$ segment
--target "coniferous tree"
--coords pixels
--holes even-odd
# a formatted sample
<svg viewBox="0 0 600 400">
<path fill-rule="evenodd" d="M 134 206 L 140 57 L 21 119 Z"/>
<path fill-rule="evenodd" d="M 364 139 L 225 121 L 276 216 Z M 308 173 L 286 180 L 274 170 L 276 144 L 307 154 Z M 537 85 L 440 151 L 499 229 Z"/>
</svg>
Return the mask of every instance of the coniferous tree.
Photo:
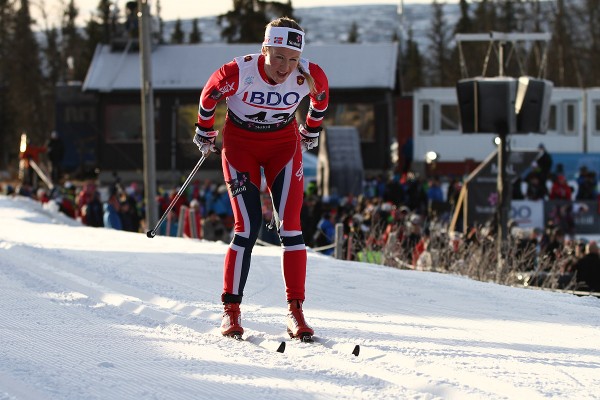
<svg viewBox="0 0 600 400">
<path fill-rule="evenodd" d="M 490 0 L 481 0 L 477 5 L 474 12 L 475 16 L 474 21 L 474 25 L 476 32 L 489 32 L 493 31 L 496 27 L 496 11 L 495 4 Z"/>
<path fill-rule="evenodd" d="M 358 43 L 359 34 L 358 31 L 358 26 L 355 20 L 352 23 L 348 34 L 347 43 Z"/>
<path fill-rule="evenodd" d="M 102 39 L 100 43 L 109 44 L 111 40 L 111 0 L 99 0 L 97 8 L 97 12 L 100 25 L 102 28 Z"/>
<path fill-rule="evenodd" d="M 291 18 L 295 20 L 300 24 L 301 20 L 295 17 L 291 0 L 284 3 L 276 1 L 262 1 L 257 3 L 258 8 L 263 11 L 269 20 L 284 16 Z"/>
<path fill-rule="evenodd" d="M 575 51 L 579 58 L 579 65 L 581 70 L 582 84 L 585 87 L 599 86 L 600 78 L 600 74 L 597 67 L 598 63 L 598 56 L 600 53 L 600 24 L 597 23 L 600 21 L 600 12 L 597 0 L 586 0 L 571 6 L 573 18 L 573 27 L 579 27 L 579 29 L 573 30 L 573 39 L 575 46 Z"/>
<path fill-rule="evenodd" d="M 110 44 L 111 29 L 110 26 L 111 22 L 110 5 L 109 0 L 100 0 L 96 9 L 96 13 L 86 22 L 85 31 L 85 39 L 83 43 L 83 47 L 81 53 L 81 59 L 80 63 L 87 71 L 94 55 L 94 53 L 98 44 Z"/>
<path fill-rule="evenodd" d="M 503 2 L 500 6 L 497 24 L 497 29 L 501 32 L 507 32 L 505 33 L 515 32 L 519 31 L 518 20 L 517 7 L 517 3 L 521 2 L 518 0 L 508 1 Z"/>
<path fill-rule="evenodd" d="M 202 42 L 202 35 L 199 28 L 199 23 L 198 19 L 194 19 L 192 22 L 192 30 L 189 36 L 189 42 L 190 44 L 194 44 Z"/>
<path fill-rule="evenodd" d="M 402 64 L 402 93 L 410 93 L 416 88 L 423 86 L 425 82 L 424 75 L 424 61 L 419 49 L 418 43 L 414 39 L 414 33 L 411 27 L 409 28 L 407 41 L 405 46 L 406 50 L 403 56 L 404 61 Z"/>
<path fill-rule="evenodd" d="M 63 80 L 64 74 L 64 70 L 60 45 L 60 36 L 56 28 L 53 27 L 45 31 L 46 45 L 43 51 L 45 62 L 46 75 L 48 80 L 48 84 L 52 87 Z"/>
<path fill-rule="evenodd" d="M 298 23 L 302 22 L 299 19 L 294 17 L 292 4 L 290 0 L 285 3 L 273 1 L 251 0 L 233 0 L 233 9 L 225 14 L 219 15 L 217 21 L 222 27 L 221 36 L 225 39 L 227 43 L 263 43 L 265 26 L 273 19 L 284 16 L 295 19 Z"/>
<path fill-rule="evenodd" d="M 534 77 L 547 78 L 547 57 L 544 61 L 544 54 L 547 53 L 549 43 L 540 41 L 533 44 L 526 60 L 526 68 Z M 547 32 L 547 27 L 546 26 L 550 19 L 543 11 L 540 0 L 528 1 L 524 6 L 524 19 L 530 22 L 531 32 Z"/>
<path fill-rule="evenodd" d="M 429 70 L 431 83 L 436 86 L 443 86 L 455 83 L 450 81 L 448 70 L 451 59 L 450 43 L 451 37 L 451 30 L 446 21 L 443 9 L 444 5 L 434 0 L 432 3 L 432 26 L 427 36 L 430 42 L 429 49 Z"/>
<path fill-rule="evenodd" d="M 302 23 L 299 19 L 294 17 L 294 11 L 291 0 L 289 0 L 285 3 L 281 3 L 277 1 L 249 0 L 233 0 L 233 10 L 218 16 L 217 21 L 222 27 L 221 36 L 228 43 L 262 43 L 266 25 L 273 19 L 281 17 L 287 17 L 295 19 L 298 23 Z"/>
<path fill-rule="evenodd" d="M 460 17 L 454 29 L 454 33 L 473 33 L 473 21 L 470 15 L 469 3 L 465 0 L 460 0 L 459 5 L 460 13 Z"/>
<path fill-rule="evenodd" d="M 553 81 L 556 86 L 563 86 L 582 87 L 582 82 L 580 72 L 577 66 L 578 55 L 573 52 L 574 44 L 572 38 L 572 28 L 570 20 L 569 9 L 564 0 L 557 0 L 556 7 L 554 13 L 554 25 L 549 57 L 548 70 L 548 78 Z"/>
<path fill-rule="evenodd" d="M 175 23 L 174 30 L 171 35 L 170 43 L 174 44 L 183 44 L 185 35 L 182 29 L 182 24 L 180 19 L 178 18 Z"/>
<path fill-rule="evenodd" d="M 15 17 L 10 0 L 0 0 L 0 168 L 5 168 L 10 163 L 12 158 L 16 156 L 18 149 L 14 142 L 16 129 L 14 116 L 16 111 L 14 104 L 10 99 L 8 91 L 11 73 L 10 64 L 12 61 L 9 55 L 11 51 L 10 44 L 13 35 L 14 17 Z"/>
<path fill-rule="evenodd" d="M 497 20 L 497 31 L 505 33 L 514 33 L 522 31 L 518 18 L 517 7 L 518 0 L 514 1 L 509 1 L 505 2 L 500 5 Z M 520 43 L 507 43 L 505 46 L 505 55 L 504 76 L 519 76 L 527 74 L 523 66 L 520 62 L 524 57 L 524 50 Z"/>
<path fill-rule="evenodd" d="M 468 64 L 467 66 L 464 56 L 464 51 L 461 58 L 461 50 L 464 50 L 462 46 L 457 43 L 452 52 L 451 59 L 453 68 L 452 73 L 454 80 L 458 81 L 459 79 L 471 77 Z M 469 34 L 474 33 L 473 30 L 474 29 L 473 22 L 470 12 L 469 3 L 465 0 L 460 0 L 459 5 L 460 13 L 460 17 L 453 31 L 455 37 L 458 34 Z M 471 69 L 474 65 L 470 65 Z"/>
<path fill-rule="evenodd" d="M 89 64 L 83 57 L 83 52 L 85 40 L 81 35 L 76 24 L 76 20 L 79 13 L 74 0 L 70 0 L 63 17 L 62 31 L 63 41 L 63 63 L 66 67 L 66 76 L 62 77 L 68 80 L 83 81 L 87 72 Z"/>
<path fill-rule="evenodd" d="M 263 40 L 264 30 L 266 25 L 269 21 L 264 11 L 264 6 L 261 10 L 261 0 L 233 0 L 233 9 L 225 14 L 218 16 L 218 23 L 223 26 L 221 36 L 225 39 L 227 43 L 261 43 Z"/>
<path fill-rule="evenodd" d="M 489 53 L 491 42 L 469 42 L 463 44 L 463 51 L 468 64 L 467 67 L 471 76 L 493 76 L 497 75 L 499 70 L 496 55 L 493 51 Z M 477 5 L 474 11 L 473 26 L 473 33 L 489 33 L 496 30 L 496 11 L 495 4 L 490 0 L 481 0 Z M 489 55 L 488 63 L 486 66 L 486 59 Z"/>
<path fill-rule="evenodd" d="M 8 97 L 14 106 L 15 131 L 8 133 L 12 138 L 11 143 L 18 143 L 18 136 L 24 131 L 32 139 L 32 143 L 40 145 L 44 143 L 52 122 L 48 118 L 43 102 L 44 90 L 44 80 L 40 68 L 39 47 L 31 27 L 33 22 L 30 15 L 28 0 L 20 0 L 20 6 L 15 15 L 13 37 L 9 44 L 10 63 L 8 73 L 10 78 L 7 86 Z"/>
<path fill-rule="evenodd" d="M 164 44 L 164 22 L 161 16 L 161 13 L 162 9 L 160 0 L 156 0 L 156 17 L 158 21 L 158 40 L 159 44 Z"/>
<path fill-rule="evenodd" d="M 81 57 L 81 63 L 89 67 L 90 64 L 96 49 L 97 45 L 104 42 L 105 32 L 102 22 L 97 16 L 92 16 L 86 23 L 85 30 L 86 39 L 83 46 Z"/>
</svg>

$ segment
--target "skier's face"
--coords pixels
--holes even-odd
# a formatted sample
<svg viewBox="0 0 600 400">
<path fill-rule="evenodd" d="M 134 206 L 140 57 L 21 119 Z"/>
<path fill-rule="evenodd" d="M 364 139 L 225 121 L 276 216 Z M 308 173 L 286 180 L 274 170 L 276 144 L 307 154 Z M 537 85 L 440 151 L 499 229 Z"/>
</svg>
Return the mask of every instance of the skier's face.
<svg viewBox="0 0 600 400">
<path fill-rule="evenodd" d="M 265 72 L 270 79 L 277 84 L 281 84 L 288 78 L 293 71 L 297 69 L 301 53 L 302 52 L 282 47 L 263 47 L 262 51 L 265 56 Z"/>
</svg>

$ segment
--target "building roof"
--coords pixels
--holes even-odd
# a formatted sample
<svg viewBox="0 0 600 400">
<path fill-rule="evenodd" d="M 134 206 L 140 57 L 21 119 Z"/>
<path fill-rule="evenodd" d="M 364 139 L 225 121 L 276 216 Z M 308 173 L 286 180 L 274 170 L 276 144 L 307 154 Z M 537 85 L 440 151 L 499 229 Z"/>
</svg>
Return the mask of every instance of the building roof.
<svg viewBox="0 0 600 400">
<path fill-rule="evenodd" d="M 327 75 L 331 89 L 352 89 L 369 88 L 394 89 L 396 78 L 397 44 L 387 43 L 353 44 L 309 44 L 302 56 L 321 66 Z M 156 45 L 152 53 L 152 85 L 155 90 L 188 90 L 201 89 L 212 73 L 225 63 L 230 62 L 234 57 L 260 52 L 260 44 L 203 44 L 191 45 Z M 139 51 L 111 51 L 110 45 L 98 45 L 83 85 L 83 91 L 90 90 L 103 92 L 140 90 L 141 73 Z"/>
</svg>

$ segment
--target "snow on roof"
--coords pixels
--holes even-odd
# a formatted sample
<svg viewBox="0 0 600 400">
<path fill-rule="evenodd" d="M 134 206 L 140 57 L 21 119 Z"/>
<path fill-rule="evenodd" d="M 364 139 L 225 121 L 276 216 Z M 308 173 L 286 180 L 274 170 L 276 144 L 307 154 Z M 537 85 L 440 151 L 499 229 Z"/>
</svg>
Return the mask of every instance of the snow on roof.
<svg viewBox="0 0 600 400">
<path fill-rule="evenodd" d="M 397 47 L 394 43 L 373 43 L 369 44 L 335 44 L 309 45 L 302 56 L 321 66 L 327 75 L 332 89 L 380 88 L 392 90 L 395 86 Z M 260 44 L 199 44 L 197 45 L 157 45 L 152 52 L 152 85 L 155 90 L 188 90 L 201 89 L 211 74 L 223 64 L 229 62 L 235 57 L 260 52 Z M 138 52 L 111 51 L 111 47 L 107 45 L 99 45 L 95 53 L 82 89 L 106 92 L 128 90 L 140 90 L 141 71 Z"/>
</svg>

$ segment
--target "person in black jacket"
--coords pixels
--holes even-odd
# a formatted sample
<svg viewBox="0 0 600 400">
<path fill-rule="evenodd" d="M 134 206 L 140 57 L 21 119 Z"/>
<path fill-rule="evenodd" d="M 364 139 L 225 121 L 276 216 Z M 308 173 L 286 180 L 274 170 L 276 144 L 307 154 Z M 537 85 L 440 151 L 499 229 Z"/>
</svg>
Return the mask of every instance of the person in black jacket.
<svg viewBox="0 0 600 400">
<path fill-rule="evenodd" d="M 576 274 L 577 288 L 580 290 L 588 290 L 594 292 L 600 292 L 600 253 L 597 242 L 591 240 L 586 247 L 586 254 L 576 262 L 573 268 Z"/>
<path fill-rule="evenodd" d="M 541 142 L 538 147 L 540 154 L 537 160 L 537 164 L 540 170 L 540 179 L 543 184 L 546 184 L 550 174 L 553 163 L 552 157 L 547 151 L 544 145 Z"/>
<path fill-rule="evenodd" d="M 62 140 L 58 135 L 57 131 L 52 131 L 50 138 L 46 146 L 47 150 L 48 157 L 51 165 L 51 180 L 54 184 L 59 183 L 62 175 L 62 164 L 65 152 L 64 148 L 64 144 Z"/>
</svg>

